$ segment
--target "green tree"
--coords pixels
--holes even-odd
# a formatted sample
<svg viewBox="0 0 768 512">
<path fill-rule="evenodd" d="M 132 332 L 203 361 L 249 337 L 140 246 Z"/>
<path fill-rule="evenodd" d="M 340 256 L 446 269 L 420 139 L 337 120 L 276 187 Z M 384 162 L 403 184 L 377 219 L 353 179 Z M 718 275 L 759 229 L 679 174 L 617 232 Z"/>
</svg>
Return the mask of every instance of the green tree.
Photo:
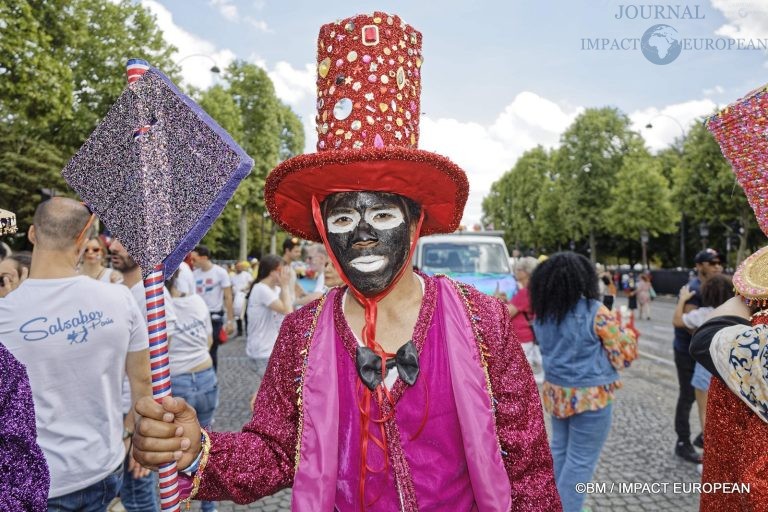
<svg viewBox="0 0 768 512">
<path fill-rule="evenodd" d="M 524 245 L 531 247 L 540 245 L 544 226 L 539 219 L 540 197 L 552 175 L 551 156 L 541 145 L 522 154 L 511 170 L 506 173 L 492 185 L 490 194 L 483 200 L 484 224 L 493 224 L 495 228 L 505 231 L 505 239 L 517 246 Z"/>
<path fill-rule="evenodd" d="M 217 122 L 222 125 L 254 160 L 255 164 L 251 175 L 242 182 L 220 217 L 206 236 L 204 242 L 211 246 L 217 257 L 232 257 L 235 253 L 230 241 L 240 239 L 238 257 L 242 259 L 255 248 L 252 242 L 257 240 L 260 247 L 265 247 L 263 224 L 267 221 L 264 216 L 263 188 L 266 176 L 280 161 L 301 153 L 304 146 L 304 131 L 300 120 L 290 108 L 279 101 L 275 94 L 273 85 L 265 70 L 253 64 L 237 60 L 227 70 L 227 86 L 217 86 L 199 94 L 200 104 Z M 270 233 L 274 234 L 276 226 L 270 222 Z M 258 238 L 251 226 L 259 226 Z"/>
<path fill-rule="evenodd" d="M 673 198 L 688 218 L 697 223 L 702 220 L 712 224 L 724 224 L 730 229 L 736 223 L 744 229 L 739 234 L 739 244 L 737 254 L 737 263 L 743 259 L 747 250 L 749 233 L 757 226 L 753 212 L 728 163 L 722 155 L 719 145 L 706 128 L 703 122 L 698 122 L 690 129 L 684 144 L 682 156 L 678 166 L 673 169 Z M 764 242 L 764 237 L 760 235 L 760 240 Z"/>
<path fill-rule="evenodd" d="M 67 187 L 60 173 L 66 159 L 61 149 L 47 142 L 36 140 L 11 133 L 8 127 L 0 128 L 0 206 L 16 213 L 20 233 L 25 233 L 31 224 L 37 204 L 33 199 L 41 189 L 51 189 L 62 193 Z M 7 241 L 17 248 L 26 245 L 26 239 L 20 236 L 16 244 L 11 238 Z"/>
<path fill-rule="evenodd" d="M 289 106 L 281 103 L 279 106 L 279 117 L 281 129 L 280 132 L 280 143 L 279 156 L 280 162 L 292 157 L 303 153 L 305 142 L 305 135 L 303 126 L 300 119 Z"/>
<path fill-rule="evenodd" d="M 597 253 L 595 233 L 606 230 L 608 219 L 605 212 L 611 192 L 616 183 L 616 177 L 625 157 L 645 150 L 642 139 L 637 133 L 631 131 L 629 118 L 616 108 L 604 107 L 587 109 L 574 120 L 561 137 L 561 145 L 555 156 L 555 167 L 564 183 L 564 187 L 573 198 L 572 204 L 575 236 L 589 236 L 590 258 L 596 262 Z"/>
<path fill-rule="evenodd" d="M 51 0 L 47 1 L 18 0 L 0 2 L 0 121 L 4 129 L 0 132 L 0 154 L 3 158 L 0 185 L 0 200 L 3 206 L 19 213 L 19 229 L 27 230 L 40 188 L 52 188 L 62 193 L 72 194 L 57 173 L 97 125 L 126 85 L 125 64 L 129 57 L 143 58 L 172 76 L 177 72 L 170 58 L 173 48 L 164 41 L 153 16 L 141 5 L 128 0 Z"/>
<path fill-rule="evenodd" d="M 610 205 L 605 213 L 609 221 L 606 225 L 607 232 L 629 240 L 638 240 L 643 232 L 655 237 L 662 233 L 670 233 L 675 231 L 679 213 L 673 206 L 669 189 L 669 183 L 663 174 L 662 163 L 658 158 L 653 158 L 647 154 L 637 154 L 624 159 L 623 164 L 616 177 L 617 182 L 610 195 Z"/>
</svg>

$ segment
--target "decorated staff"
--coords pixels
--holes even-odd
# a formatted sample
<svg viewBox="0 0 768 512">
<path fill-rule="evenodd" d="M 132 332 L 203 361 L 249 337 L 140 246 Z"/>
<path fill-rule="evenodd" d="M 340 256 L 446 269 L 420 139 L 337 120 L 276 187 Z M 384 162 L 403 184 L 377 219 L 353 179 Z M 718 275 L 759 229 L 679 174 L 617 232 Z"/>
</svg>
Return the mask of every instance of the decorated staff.
<svg viewBox="0 0 768 512">
<path fill-rule="evenodd" d="M 143 270 L 146 294 L 153 398 L 158 401 L 171 393 L 163 288 L 164 276 L 173 274 L 184 257 L 202 238 L 253 165 L 253 160 L 193 101 L 181 93 L 166 76 L 143 60 L 130 59 L 127 66 L 128 85 L 106 116 L 61 173 Z M 179 496 L 175 461 L 159 467 L 162 511 L 179 510 Z"/>
</svg>

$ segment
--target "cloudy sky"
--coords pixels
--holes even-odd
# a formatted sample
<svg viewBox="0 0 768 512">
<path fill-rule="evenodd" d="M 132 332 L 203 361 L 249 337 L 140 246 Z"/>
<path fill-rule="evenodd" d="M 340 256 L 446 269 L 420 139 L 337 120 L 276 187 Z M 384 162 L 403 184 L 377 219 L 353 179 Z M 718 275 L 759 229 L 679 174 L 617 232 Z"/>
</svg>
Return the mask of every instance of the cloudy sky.
<svg viewBox="0 0 768 512">
<path fill-rule="evenodd" d="M 647 1 L 633 4 L 623 0 L 445 0 L 438 2 L 422 0 L 383 1 L 249 0 L 139 0 L 154 13 L 168 41 L 177 47 L 185 83 L 206 88 L 219 78 L 209 72 L 212 59 L 222 70 L 234 59 L 246 59 L 267 69 L 279 95 L 305 122 L 308 152 L 315 151 L 314 113 L 317 33 L 320 25 L 358 13 L 379 10 L 397 14 L 423 33 L 424 56 L 420 147 L 446 155 L 465 169 L 470 179 L 470 196 L 463 222 L 470 226 L 481 219 L 481 202 L 495 180 L 511 167 L 522 153 L 538 144 L 556 148 L 560 134 L 584 108 L 612 106 L 626 112 L 653 151 L 667 146 L 698 118 L 768 82 L 768 0 L 701 0 L 697 3 L 676 2 L 678 13 L 648 7 Z M 652 25 L 668 24 L 683 42 L 679 57 L 665 66 L 652 63 L 641 52 L 641 37 Z M 733 49 L 716 49 L 729 41 Z"/>
</svg>

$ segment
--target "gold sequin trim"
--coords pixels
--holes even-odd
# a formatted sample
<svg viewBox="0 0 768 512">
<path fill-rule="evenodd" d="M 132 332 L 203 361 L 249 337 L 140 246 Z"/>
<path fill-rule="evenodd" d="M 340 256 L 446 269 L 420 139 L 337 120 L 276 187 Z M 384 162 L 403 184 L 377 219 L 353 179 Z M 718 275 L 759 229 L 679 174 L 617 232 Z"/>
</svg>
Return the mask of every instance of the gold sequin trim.
<svg viewBox="0 0 768 512">
<path fill-rule="evenodd" d="M 297 395 L 297 402 L 299 416 L 298 422 L 296 448 L 294 464 L 294 473 L 298 470 L 300 459 L 301 440 L 303 431 L 303 425 L 304 421 L 303 414 L 303 390 L 308 363 L 308 357 L 312 339 L 317 325 L 318 320 L 325 303 L 327 297 L 330 292 L 326 292 L 320 299 L 317 305 L 308 331 L 305 335 L 306 339 L 306 344 L 300 353 L 303 356 L 302 361 L 302 365 L 299 377 L 297 378 L 298 384 L 296 391 Z"/>
</svg>

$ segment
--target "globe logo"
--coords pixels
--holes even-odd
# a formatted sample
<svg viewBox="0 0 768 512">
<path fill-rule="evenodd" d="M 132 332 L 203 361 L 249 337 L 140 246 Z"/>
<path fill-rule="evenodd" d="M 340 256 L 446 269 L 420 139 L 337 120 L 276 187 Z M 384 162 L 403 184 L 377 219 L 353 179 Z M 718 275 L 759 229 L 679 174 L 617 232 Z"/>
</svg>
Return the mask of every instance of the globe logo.
<svg viewBox="0 0 768 512">
<path fill-rule="evenodd" d="M 677 30 L 671 26 L 664 24 L 658 24 L 652 26 L 646 30 L 641 39 L 641 50 L 643 54 L 651 63 L 659 65 L 665 65 L 670 63 L 677 59 L 681 52 L 682 48 L 679 35 Z"/>
</svg>

